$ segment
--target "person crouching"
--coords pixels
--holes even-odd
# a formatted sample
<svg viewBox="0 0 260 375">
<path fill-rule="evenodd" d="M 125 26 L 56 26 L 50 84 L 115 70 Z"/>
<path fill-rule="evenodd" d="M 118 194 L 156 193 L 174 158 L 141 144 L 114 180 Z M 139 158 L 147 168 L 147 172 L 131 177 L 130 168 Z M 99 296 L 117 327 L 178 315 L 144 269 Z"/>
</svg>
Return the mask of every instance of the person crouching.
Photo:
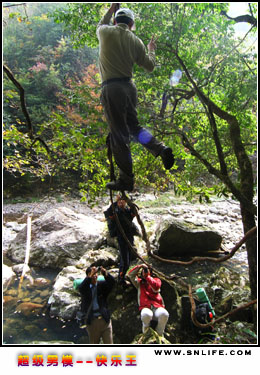
<svg viewBox="0 0 260 375">
<path fill-rule="evenodd" d="M 133 284 L 137 288 L 138 294 L 138 299 L 139 309 L 141 312 L 142 329 L 143 333 L 149 328 L 152 320 L 158 321 L 155 329 L 157 333 L 162 337 L 169 317 L 169 313 L 165 308 L 163 299 L 160 293 L 161 284 L 161 280 L 156 277 L 152 277 L 149 268 L 145 264 L 141 264 L 134 267 L 128 271 L 128 276 Z M 139 278 L 138 274 L 141 269 L 141 274 Z"/>
</svg>

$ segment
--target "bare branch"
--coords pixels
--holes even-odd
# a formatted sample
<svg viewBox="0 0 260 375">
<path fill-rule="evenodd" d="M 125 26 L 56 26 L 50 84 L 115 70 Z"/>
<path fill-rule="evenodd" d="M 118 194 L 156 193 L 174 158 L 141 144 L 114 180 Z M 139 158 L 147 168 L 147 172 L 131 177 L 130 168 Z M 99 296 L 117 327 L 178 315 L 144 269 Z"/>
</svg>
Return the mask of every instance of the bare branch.
<svg viewBox="0 0 260 375">
<path fill-rule="evenodd" d="M 6 66 L 4 64 L 3 68 L 8 77 L 18 89 L 20 94 L 20 100 L 23 114 L 24 114 L 26 120 L 27 128 L 28 126 L 29 135 L 32 140 L 33 137 L 33 128 L 29 114 L 26 107 L 25 100 L 25 93 L 24 89 L 21 85 L 15 78 L 13 74 L 10 69 Z"/>
</svg>

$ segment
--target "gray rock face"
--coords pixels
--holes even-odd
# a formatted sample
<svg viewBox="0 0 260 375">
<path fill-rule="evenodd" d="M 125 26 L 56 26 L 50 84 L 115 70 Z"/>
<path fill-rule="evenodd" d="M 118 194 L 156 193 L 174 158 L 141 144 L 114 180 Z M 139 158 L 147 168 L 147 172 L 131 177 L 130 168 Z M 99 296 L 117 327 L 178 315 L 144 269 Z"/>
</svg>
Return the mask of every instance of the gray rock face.
<svg viewBox="0 0 260 375">
<path fill-rule="evenodd" d="M 77 312 L 80 308 L 80 301 L 79 294 L 74 291 L 73 286 L 73 281 L 78 278 L 85 278 L 85 272 L 76 268 L 75 266 L 68 266 L 61 271 L 56 278 L 52 293 L 47 303 L 50 305 L 50 312 L 51 316 L 58 316 L 65 320 L 71 319 L 75 317 Z"/>
<path fill-rule="evenodd" d="M 104 239 L 103 235 L 105 228 L 105 224 L 94 218 L 86 216 L 82 214 L 77 214 L 68 208 L 60 207 L 49 211 L 38 219 L 32 222 L 31 243 L 30 257 L 29 264 L 35 266 L 55 268 L 61 268 L 75 264 L 86 251 L 90 249 L 98 249 Z M 7 254 L 15 263 L 23 263 L 25 258 L 26 238 L 26 234 L 27 226 L 19 232 L 14 240 L 10 244 Z"/>
<path fill-rule="evenodd" d="M 173 220 L 168 220 L 160 223 L 156 230 L 156 240 L 158 244 L 158 254 L 161 256 L 170 257 L 188 255 L 192 256 L 219 249 L 222 241 L 222 237 L 218 233 L 190 223 L 189 225 L 175 219 Z"/>
</svg>

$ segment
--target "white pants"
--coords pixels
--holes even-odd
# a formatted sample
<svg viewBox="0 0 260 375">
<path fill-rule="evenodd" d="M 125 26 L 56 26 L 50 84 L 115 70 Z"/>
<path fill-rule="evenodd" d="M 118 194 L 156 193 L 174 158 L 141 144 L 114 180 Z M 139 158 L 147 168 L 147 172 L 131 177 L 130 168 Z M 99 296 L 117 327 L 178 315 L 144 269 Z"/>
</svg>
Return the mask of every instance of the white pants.
<svg viewBox="0 0 260 375">
<path fill-rule="evenodd" d="M 163 336 L 164 330 L 167 323 L 169 317 L 169 313 L 168 312 L 165 308 L 161 307 L 154 309 L 154 311 L 148 308 L 143 308 L 141 311 L 141 315 L 142 327 L 143 333 L 150 325 L 150 323 L 152 319 L 158 321 L 158 323 L 156 329 L 157 333 L 161 336 Z"/>
</svg>

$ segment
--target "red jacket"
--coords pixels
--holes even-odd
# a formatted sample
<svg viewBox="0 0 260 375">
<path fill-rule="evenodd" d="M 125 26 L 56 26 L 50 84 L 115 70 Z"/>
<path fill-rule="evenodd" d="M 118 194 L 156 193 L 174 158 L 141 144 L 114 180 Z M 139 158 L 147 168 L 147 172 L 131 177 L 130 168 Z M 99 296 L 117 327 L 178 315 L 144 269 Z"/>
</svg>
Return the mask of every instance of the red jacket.
<svg viewBox="0 0 260 375">
<path fill-rule="evenodd" d="M 147 276 L 145 280 L 143 280 L 137 276 L 138 272 L 140 269 L 137 265 L 135 267 L 128 271 L 128 275 L 131 281 L 138 291 L 138 297 L 139 311 L 146 307 L 150 309 L 152 304 L 155 308 L 161 307 L 165 307 L 163 299 L 160 293 L 161 284 L 161 280 L 156 277 Z"/>
</svg>

